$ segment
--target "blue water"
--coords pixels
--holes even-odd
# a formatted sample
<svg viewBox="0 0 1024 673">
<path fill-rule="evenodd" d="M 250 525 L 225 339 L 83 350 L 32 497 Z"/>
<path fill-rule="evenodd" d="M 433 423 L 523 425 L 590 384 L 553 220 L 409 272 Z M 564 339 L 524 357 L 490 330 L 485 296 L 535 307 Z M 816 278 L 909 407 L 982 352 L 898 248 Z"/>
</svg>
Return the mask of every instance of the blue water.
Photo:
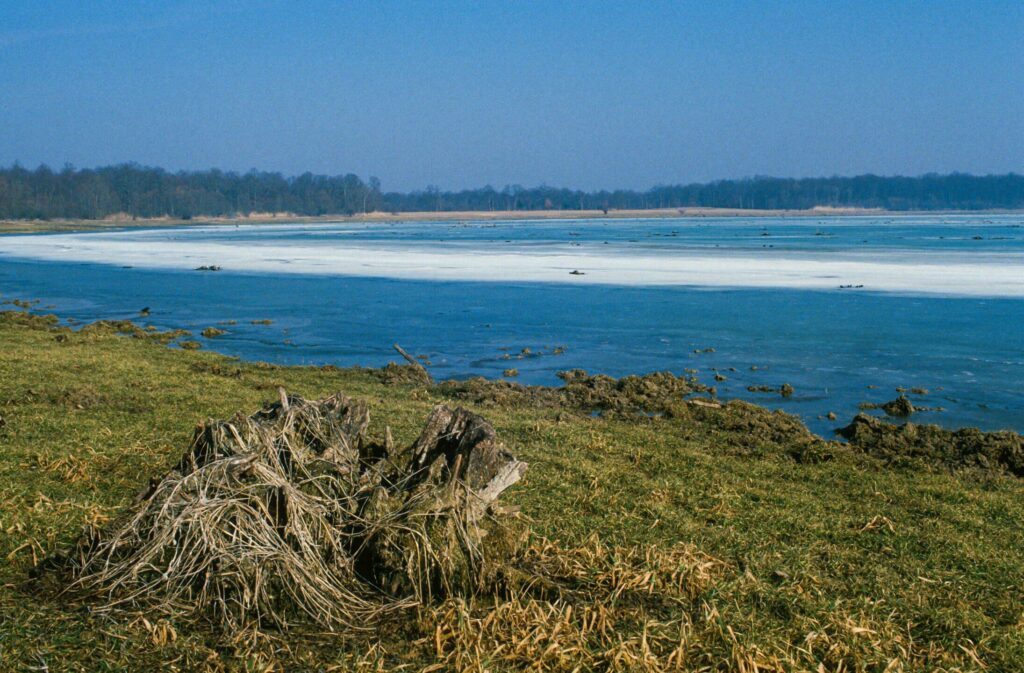
<svg viewBox="0 0 1024 673">
<path fill-rule="evenodd" d="M 265 246 L 279 246 L 300 243 L 331 243 L 343 237 L 347 242 L 417 248 L 427 244 L 442 244 L 449 250 L 462 246 L 475 248 L 482 244 L 546 247 L 556 244 L 614 244 L 618 249 L 665 251 L 676 249 L 701 249 L 710 253 L 716 249 L 813 253 L 856 253 L 886 251 L 942 252 L 969 249 L 976 253 L 1024 253 L 1024 217 L 1018 215 L 890 217 L 869 217 L 787 218 L 783 217 L 590 220 L 532 220 L 485 222 L 401 222 L 377 224 L 349 223 L 339 225 L 231 227 L 225 226 L 203 230 L 202 239 L 208 242 L 250 242 Z M 189 239 L 194 236 L 180 227 L 152 229 L 149 238 Z"/>
<path fill-rule="evenodd" d="M 724 398 L 739 397 L 800 415 L 814 431 L 827 435 L 854 416 L 861 401 L 882 402 L 895 398 L 897 387 L 929 389 L 927 395 L 911 395 L 916 404 L 945 410 L 915 414 L 914 421 L 1024 431 L 1024 298 L 953 297 L 814 290 L 575 285 L 571 283 L 449 282 L 313 275 L 125 268 L 115 265 L 0 258 L 0 291 L 5 299 L 40 299 L 37 310 L 79 320 L 132 318 L 164 328 L 183 327 L 197 331 L 233 319 L 226 335 L 206 342 L 207 348 L 243 358 L 289 364 L 381 365 L 396 358 L 391 343 L 428 357 L 436 378 L 499 377 L 506 368 L 518 368 L 521 383 L 559 384 L 555 372 L 575 367 L 616 376 L 660 370 L 694 370 Z M 345 235 L 404 245 L 451 245 L 512 240 L 524 245 L 579 239 L 651 246 L 765 246 L 786 246 L 806 255 L 861 246 L 920 252 L 978 246 L 1001 255 L 1024 253 L 1020 216 L 968 221 L 938 218 L 909 221 L 888 228 L 837 218 L 818 223 L 757 220 L 700 223 L 667 221 L 607 223 L 585 226 L 572 222 L 465 226 L 450 223 L 360 227 Z M 329 238 L 338 234 L 312 228 L 290 233 L 279 228 L 255 234 L 226 227 L 203 235 L 215 237 L 259 237 L 259 245 L 273 245 L 275 237 Z M 787 384 L 797 389 L 792 398 L 746 391 L 746 386 Z M 188 230 L 162 230 L 161 236 L 189 236 Z M 149 318 L 137 318 L 143 306 L 152 308 Z M 250 325 L 250 321 L 272 319 L 272 325 Z M 823 418 L 830 410 L 839 414 L 836 422 Z M 714 382 L 716 370 L 728 379 Z"/>
</svg>

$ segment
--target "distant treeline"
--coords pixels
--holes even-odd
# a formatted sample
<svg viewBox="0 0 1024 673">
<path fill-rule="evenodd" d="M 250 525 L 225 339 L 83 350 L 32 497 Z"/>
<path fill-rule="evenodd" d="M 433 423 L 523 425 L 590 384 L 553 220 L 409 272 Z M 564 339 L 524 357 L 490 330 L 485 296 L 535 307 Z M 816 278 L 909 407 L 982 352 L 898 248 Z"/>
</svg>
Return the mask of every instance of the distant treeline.
<svg viewBox="0 0 1024 673">
<path fill-rule="evenodd" d="M 896 177 L 864 176 L 793 179 L 762 177 L 697 184 L 654 187 L 646 191 L 623 190 L 586 192 L 559 188 L 508 186 L 500 190 L 491 187 L 451 192 L 432 187 L 422 191 L 382 193 L 379 180 L 371 177 L 366 182 L 356 175 L 332 176 L 305 174 L 296 177 L 253 171 L 243 174 L 214 170 L 171 173 L 158 168 L 128 164 L 80 171 L 69 167 L 57 172 L 44 166 L 31 170 L 18 166 L 0 169 L 0 219 L 98 219 L 117 214 L 139 217 L 171 217 L 226 216 L 268 212 L 287 212 L 302 215 L 352 214 L 380 211 L 606 210 L 705 207 L 748 209 L 805 209 L 817 206 L 880 208 L 891 210 L 939 210 L 1024 209 L 1024 176 L 1015 174 L 980 176 L 961 174 Z"/>
<path fill-rule="evenodd" d="M 919 177 L 887 177 L 869 176 L 791 179 L 764 177 L 656 187 L 646 191 L 621 190 L 588 192 L 543 186 L 534 188 L 506 187 L 499 191 L 491 187 L 455 192 L 442 192 L 434 188 L 410 193 L 388 193 L 384 195 L 385 208 L 394 211 L 547 210 L 655 209 L 689 207 L 710 207 L 744 209 L 807 209 L 819 206 L 877 208 L 892 210 L 967 210 L 1024 208 L 1024 176 L 1015 174 L 982 176 L 961 174 L 939 175 L 932 174 Z"/>
<path fill-rule="evenodd" d="M 289 212 L 303 215 L 348 214 L 381 210 L 383 206 L 379 180 L 371 178 L 366 182 L 354 174 L 339 176 L 320 176 L 307 173 L 297 177 L 285 177 L 280 174 L 254 171 L 242 174 L 213 170 L 170 173 L 162 169 L 125 164 L 101 168 L 77 170 L 69 167 L 56 173 L 44 165 L 31 171 L 17 166 L 0 170 L 0 218 L 13 219 L 40 218 L 98 219 L 117 214 L 139 217 L 170 217 L 188 219 L 195 216 L 223 216 L 264 212 Z"/>
</svg>

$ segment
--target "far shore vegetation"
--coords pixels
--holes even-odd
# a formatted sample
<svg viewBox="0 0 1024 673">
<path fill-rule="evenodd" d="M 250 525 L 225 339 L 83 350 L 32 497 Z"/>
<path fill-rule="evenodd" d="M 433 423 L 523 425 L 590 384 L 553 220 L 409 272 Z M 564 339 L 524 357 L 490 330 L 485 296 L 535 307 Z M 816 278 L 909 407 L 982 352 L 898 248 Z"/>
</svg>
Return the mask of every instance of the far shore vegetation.
<svg viewBox="0 0 1024 673">
<path fill-rule="evenodd" d="M 293 177 L 255 170 L 242 174 L 217 170 L 173 172 L 131 163 L 92 169 L 78 169 L 68 166 L 56 171 L 44 165 L 31 170 L 18 165 L 0 169 L 0 220 L 81 220 L 166 218 L 184 220 L 282 213 L 308 217 L 378 213 L 505 212 L 529 214 L 541 211 L 579 212 L 638 211 L 689 208 L 733 209 L 743 211 L 806 210 L 815 208 L 870 209 L 893 211 L 978 210 L 1024 210 L 1024 176 L 1016 174 L 976 176 L 956 173 L 945 175 L 931 174 L 915 177 L 862 175 L 854 177 L 787 178 L 761 177 L 682 185 L 660 185 L 644 191 L 622 189 L 590 191 L 544 186 L 527 188 L 519 185 L 447 191 L 434 186 L 408 193 L 387 191 L 375 176 L 365 180 L 354 174 L 330 176 L 307 173 Z"/>
</svg>

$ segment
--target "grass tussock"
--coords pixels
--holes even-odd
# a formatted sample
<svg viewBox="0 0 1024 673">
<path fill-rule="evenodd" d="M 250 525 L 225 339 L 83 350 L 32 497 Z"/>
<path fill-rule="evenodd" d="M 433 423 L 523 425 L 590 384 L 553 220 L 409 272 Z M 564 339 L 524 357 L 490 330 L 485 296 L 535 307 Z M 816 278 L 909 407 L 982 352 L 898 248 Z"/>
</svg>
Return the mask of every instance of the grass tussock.
<svg viewBox="0 0 1024 673">
<path fill-rule="evenodd" d="M 327 629 L 358 630 L 387 612 L 409 607 L 433 596 L 474 591 L 486 574 L 482 524 L 501 492 L 516 482 L 526 466 L 498 445 L 493 430 L 480 418 L 465 411 L 436 407 L 417 443 L 398 455 L 389 441 L 379 445 L 366 440 L 369 414 L 366 404 L 339 394 L 315 402 L 285 395 L 282 388 L 281 400 L 251 415 L 204 423 L 196 429 L 190 448 L 171 471 L 149 485 L 122 517 L 103 528 L 88 527 L 69 553 L 53 557 L 36 569 L 40 575 L 55 574 L 65 581 L 59 595 L 93 600 L 96 613 L 133 608 L 180 618 L 203 616 L 227 631 L 238 632 L 248 627 L 284 629 L 299 615 Z"/>
</svg>

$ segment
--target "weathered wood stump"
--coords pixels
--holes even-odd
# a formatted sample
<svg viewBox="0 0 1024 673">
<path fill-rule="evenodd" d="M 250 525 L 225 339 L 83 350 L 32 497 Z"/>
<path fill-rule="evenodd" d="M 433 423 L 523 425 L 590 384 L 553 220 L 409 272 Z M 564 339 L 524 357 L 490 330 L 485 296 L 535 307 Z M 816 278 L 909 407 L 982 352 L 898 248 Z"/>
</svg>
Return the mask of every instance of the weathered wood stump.
<svg viewBox="0 0 1024 673">
<path fill-rule="evenodd" d="M 124 514 L 105 528 L 86 530 L 70 553 L 49 559 L 40 569 L 55 570 L 68 594 L 98 600 L 100 611 L 127 606 L 207 616 L 231 628 L 268 622 L 281 626 L 300 614 L 328 627 L 361 627 L 377 614 L 450 594 L 471 592 L 480 586 L 489 552 L 483 541 L 498 497 L 521 478 L 527 466 L 502 446 L 489 422 L 466 410 L 435 406 L 419 438 L 403 451 L 396 451 L 388 428 L 383 443 L 368 440 L 369 412 L 365 403 L 340 394 L 313 402 L 281 392 L 279 400 L 250 415 L 198 425 L 189 449 L 171 471 L 151 483 Z"/>
</svg>

